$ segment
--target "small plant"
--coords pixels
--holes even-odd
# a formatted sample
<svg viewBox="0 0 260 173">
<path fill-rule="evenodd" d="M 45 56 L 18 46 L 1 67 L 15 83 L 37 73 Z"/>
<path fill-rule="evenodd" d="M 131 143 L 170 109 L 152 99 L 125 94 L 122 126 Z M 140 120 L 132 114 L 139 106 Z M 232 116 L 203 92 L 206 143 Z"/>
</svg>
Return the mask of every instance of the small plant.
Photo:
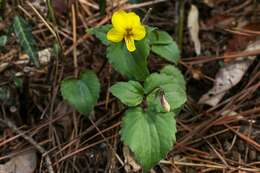
<svg viewBox="0 0 260 173">
<path fill-rule="evenodd" d="M 118 82 L 110 88 L 112 94 L 128 107 L 124 115 L 122 123 L 122 128 L 120 132 L 121 139 L 131 150 L 134 154 L 135 159 L 143 166 L 144 171 L 147 171 L 155 165 L 159 160 L 163 159 L 172 147 L 175 141 L 176 125 L 175 117 L 183 105 L 186 101 L 185 81 L 180 71 L 173 65 L 168 64 L 158 72 L 150 73 L 148 66 L 148 58 L 151 51 L 171 63 L 177 64 L 179 59 L 179 51 L 176 44 L 168 33 L 142 24 L 139 16 L 132 12 L 118 11 L 113 14 L 112 19 L 112 25 L 109 24 L 87 30 L 100 39 L 103 44 L 107 45 L 106 55 L 109 61 L 118 72 L 129 79 L 130 81 Z M 100 85 L 96 75 L 92 72 L 88 71 L 82 73 L 78 79 L 67 79 L 62 82 L 61 89 L 63 97 L 74 107 L 80 112 L 84 114 L 88 115 L 97 101 L 100 89 Z"/>
</svg>

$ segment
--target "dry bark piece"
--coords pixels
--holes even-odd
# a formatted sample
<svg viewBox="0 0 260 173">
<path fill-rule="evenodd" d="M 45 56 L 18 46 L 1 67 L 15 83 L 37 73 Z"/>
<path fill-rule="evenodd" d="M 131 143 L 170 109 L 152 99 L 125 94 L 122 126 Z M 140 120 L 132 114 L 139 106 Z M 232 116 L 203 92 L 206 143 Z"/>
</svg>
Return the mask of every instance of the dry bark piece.
<svg viewBox="0 0 260 173">
<path fill-rule="evenodd" d="M 192 41 L 193 41 L 195 49 L 196 54 L 199 55 L 200 55 L 201 51 L 201 44 L 199 38 L 199 12 L 196 6 L 195 5 L 191 5 L 191 8 L 188 15 L 188 23 L 189 33 Z"/>
</svg>

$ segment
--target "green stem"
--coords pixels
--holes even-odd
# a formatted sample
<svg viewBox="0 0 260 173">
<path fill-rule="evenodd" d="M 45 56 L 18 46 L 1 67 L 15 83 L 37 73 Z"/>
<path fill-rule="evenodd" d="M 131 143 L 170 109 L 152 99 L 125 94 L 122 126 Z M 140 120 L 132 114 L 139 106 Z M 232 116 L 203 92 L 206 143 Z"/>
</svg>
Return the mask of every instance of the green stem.
<svg viewBox="0 0 260 173">
<path fill-rule="evenodd" d="M 184 21 L 184 0 L 180 0 L 179 2 L 178 9 L 179 13 L 178 24 L 177 28 L 178 28 L 177 32 L 178 38 L 177 37 L 178 44 L 180 51 L 181 52 L 182 52 L 183 42 L 183 37 Z"/>
<path fill-rule="evenodd" d="M 55 25 L 56 23 L 56 19 L 54 13 L 52 4 L 52 0 L 47 0 L 48 14 L 49 19 L 50 17 L 51 23 L 52 21 Z"/>
</svg>

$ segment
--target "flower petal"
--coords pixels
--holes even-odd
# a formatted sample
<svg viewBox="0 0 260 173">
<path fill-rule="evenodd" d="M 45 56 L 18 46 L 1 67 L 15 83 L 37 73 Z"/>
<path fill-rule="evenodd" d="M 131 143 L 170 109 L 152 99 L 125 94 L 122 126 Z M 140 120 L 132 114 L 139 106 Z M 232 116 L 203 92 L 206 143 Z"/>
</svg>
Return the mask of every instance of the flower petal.
<svg viewBox="0 0 260 173">
<path fill-rule="evenodd" d="M 128 27 L 134 28 L 137 27 L 142 26 L 141 21 L 140 23 L 140 18 L 137 14 L 136 16 L 136 13 L 132 12 L 128 13 L 127 14 L 127 22 L 128 20 L 127 24 L 128 22 Z"/>
<path fill-rule="evenodd" d="M 120 32 L 113 28 L 109 30 L 107 34 L 107 39 L 110 41 L 114 42 L 118 42 L 122 41 L 124 37 L 124 33 Z"/>
<path fill-rule="evenodd" d="M 136 27 L 134 27 L 132 31 L 133 32 L 133 36 L 134 40 L 141 40 L 145 37 L 146 33 L 145 27 L 141 25 L 142 26 Z"/>
<path fill-rule="evenodd" d="M 126 37 L 124 38 L 125 40 L 126 45 L 129 52 L 132 52 L 136 50 L 136 48 L 134 43 L 134 39 L 131 35 L 130 37 Z"/>
<path fill-rule="evenodd" d="M 128 23 L 126 19 L 127 19 L 127 13 L 125 11 L 121 10 L 116 12 L 112 15 L 112 24 L 115 29 L 121 32 L 125 32 L 126 29 L 125 28 L 127 27 Z"/>
</svg>

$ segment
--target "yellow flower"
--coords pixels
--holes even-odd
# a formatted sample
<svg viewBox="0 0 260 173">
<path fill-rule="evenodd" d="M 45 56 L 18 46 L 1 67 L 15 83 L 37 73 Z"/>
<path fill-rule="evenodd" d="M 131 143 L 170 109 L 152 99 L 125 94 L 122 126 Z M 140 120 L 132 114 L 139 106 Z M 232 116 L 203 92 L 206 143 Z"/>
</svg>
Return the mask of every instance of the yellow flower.
<svg viewBox="0 0 260 173">
<path fill-rule="evenodd" d="M 112 24 L 113 28 L 107 33 L 107 39 L 113 42 L 120 42 L 124 39 L 128 50 L 131 52 L 135 51 L 136 49 L 135 45 L 134 40 L 142 40 L 145 36 L 146 33 L 145 28 L 141 23 L 140 21 L 140 17 L 133 12 L 128 13 L 122 10 L 115 12 L 112 16 Z"/>
</svg>

